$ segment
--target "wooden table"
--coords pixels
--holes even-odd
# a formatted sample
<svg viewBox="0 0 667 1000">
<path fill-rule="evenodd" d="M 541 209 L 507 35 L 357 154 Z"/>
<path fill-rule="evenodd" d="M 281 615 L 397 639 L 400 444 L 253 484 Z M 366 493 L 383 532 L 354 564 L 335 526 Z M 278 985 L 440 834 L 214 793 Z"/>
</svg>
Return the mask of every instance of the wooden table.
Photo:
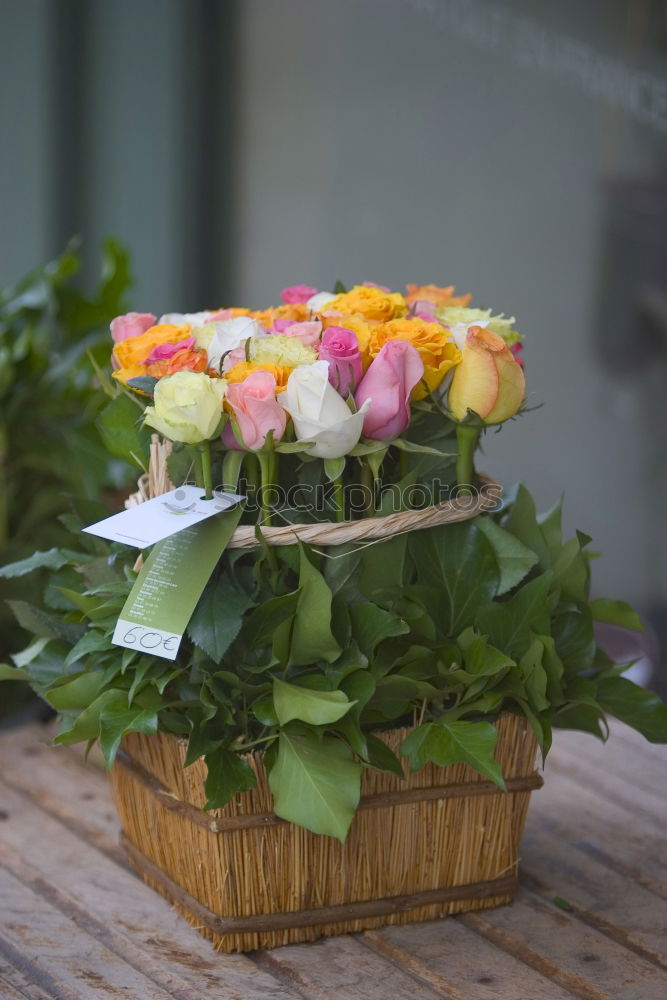
<svg viewBox="0 0 667 1000">
<path fill-rule="evenodd" d="M 445 997 L 454 1000 L 564 1000 L 573 996 L 590 1000 L 665 1000 L 667 994 L 666 748 L 649 745 L 625 727 L 615 726 L 607 747 L 582 734 L 560 733 L 547 765 L 545 789 L 533 795 L 522 853 L 522 887 L 513 905 L 493 911 L 245 955 L 220 955 L 132 873 L 117 846 L 118 827 L 104 773 L 72 751 L 48 748 L 45 730 L 32 726 L 3 732 L 0 746 L 0 999 L 112 1000 L 119 997 L 141 1000 L 284 1000 L 301 997 L 316 1000 L 428 1000 Z"/>
</svg>

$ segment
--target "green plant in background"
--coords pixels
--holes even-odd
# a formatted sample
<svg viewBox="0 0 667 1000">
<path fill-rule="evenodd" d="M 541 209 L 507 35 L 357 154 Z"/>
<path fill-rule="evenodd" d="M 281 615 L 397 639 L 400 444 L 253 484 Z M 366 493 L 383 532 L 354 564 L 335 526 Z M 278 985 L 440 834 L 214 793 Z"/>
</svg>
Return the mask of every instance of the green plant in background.
<svg viewBox="0 0 667 1000">
<path fill-rule="evenodd" d="M 79 291 L 75 283 L 81 260 L 72 246 L 46 266 L 28 274 L 15 285 L 0 293 L 0 565 L 35 550 L 66 544 L 68 533 L 61 516 L 66 520 L 72 500 L 96 501 L 113 491 L 121 496 L 136 473 L 127 462 L 109 453 L 109 441 L 103 443 L 95 423 L 106 403 L 103 386 L 95 372 L 106 366 L 109 352 L 109 321 L 125 308 L 130 278 L 127 253 L 112 239 L 104 243 L 101 281 L 89 298 Z M 4 601 L 9 589 L 4 582 L 0 591 L 0 655 L 16 648 L 21 640 Z M 5 685 L 0 692 L 0 714 L 9 707 Z M 10 590 L 15 597 L 18 588 L 14 581 Z M 109 386 L 105 378 L 107 391 L 119 391 Z"/>
<path fill-rule="evenodd" d="M 376 735 L 396 725 L 414 726 L 400 751 L 415 771 L 431 760 L 440 766 L 463 761 L 503 788 L 503 779 L 493 754 L 497 734 L 493 722 L 503 710 L 527 717 L 546 755 L 554 726 L 580 729 L 605 739 L 607 715 L 619 718 L 656 742 L 667 742 L 667 709 L 655 694 L 635 686 L 595 642 L 594 620 L 641 629 L 639 619 L 624 602 L 590 599 L 589 536 L 562 540 L 560 504 L 540 518 L 528 491 L 522 486 L 499 513 L 413 532 L 366 547 L 331 547 L 323 554 L 306 545 L 226 551 L 201 597 L 176 662 L 112 645 L 113 629 L 136 577 L 131 550 L 83 534 L 77 551 L 40 554 L 5 570 L 17 575 L 47 565 L 56 573 L 40 606 L 14 600 L 13 609 L 21 625 L 33 633 L 33 641 L 0 676 L 27 679 L 62 717 L 57 744 L 98 740 L 110 764 L 125 733 L 165 731 L 188 738 L 186 766 L 203 755 L 208 768 L 208 808 L 217 808 L 254 784 L 254 775 L 242 755 L 253 748 L 263 752 L 278 815 L 317 832 L 344 839 L 358 803 L 362 768 L 371 766 L 401 776 L 401 762 Z M 73 581 L 63 586 L 64 571 Z"/>
</svg>

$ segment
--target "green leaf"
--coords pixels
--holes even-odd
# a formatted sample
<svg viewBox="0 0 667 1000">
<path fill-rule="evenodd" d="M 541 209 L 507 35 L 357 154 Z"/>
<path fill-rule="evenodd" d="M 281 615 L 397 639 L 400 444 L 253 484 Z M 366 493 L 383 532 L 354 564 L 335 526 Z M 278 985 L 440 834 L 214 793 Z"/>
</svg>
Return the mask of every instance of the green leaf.
<svg viewBox="0 0 667 1000">
<path fill-rule="evenodd" d="M 284 725 L 295 718 L 312 725 L 324 725 L 335 722 L 347 713 L 353 704 L 343 691 L 329 691 L 313 690 L 292 684 L 275 678 L 273 682 L 273 701 L 279 724 Z"/>
<path fill-rule="evenodd" d="M 597 699 L 602 709 L 638 731 L 651 743 L 667 743 L 667 707 L 657 694 L 638 686 L 628 679 L 623 677 L 602 678 L 598 684 Z"/>
<path fill-rule="evenodd" d="M 46 697 L 50 704 L 59 711 L 81 710 L 89 706 L 94 700 L 104 685 L 106 676 L 105 671 L 95 671 L 93 672 L 82 672 L 64 679 L 65 683 L 60 684 L 47 692 Z"/>
<path fill-rule="evenodd" d="M 489 723 L 459 721 L 450 723 L 442 722 L 427 723 L 414 729 L 403 742 L 400 755 L 409 757 L 411 771 L 419 771 L 429 760 L 444 767 L 457 763 L 465 762 L 504 790 L 506 786 L 500 768 L 493 755 L 498 736 L 496 728 Z"/>
<path fill-rule="evenodd" d="M 561 659 L 568 674 L 579 673 L 589 669 L 592 665 L 596 650 L 596 643 L 590 610 L 586 608 L 581 611 L 567 611 L 559 615 L 554 619 L 551 630 L 556 644 L 556 650 Z M 536 632 L 549 631 L 535 628 Z"/>
<path fill-rule="evenodd" d="M 346 458 L 343 456 L 335 459 L 324 459 L 324 464 L 325 474 L 328 480 L 332 482 L 342 476 L 345 469 Z"/>
<path fill-rule="evenodd" d="M 275 631 L 284 623 L 291 620 L 295 615 L 298 603 L 299 592 L 295 591 L 291 593 L 272 598 L 257 607 L 245 620 L 243 628 L 243 636 L 254 649 L 271 646 Z"/>
<path fill-rule="evenodd" d="M 301 441 L 289 442 L 281 442 L 275 446 L 275 452 L 283 454 L 293 454 L 303 452 L 313 447 L 315 443 L 314 441 L 300 440 Z"/>
<path fill-rule="evenodd" d="M 106 449 L 114 455 L 131 462 L 147 465 L 150 437 L 149 432 L 141 427 L 141 412 L 135 403 L 125 394 L 120 394 L 109 403 L 98 416 L 96 423 Z"/>
<path fill-rule="evenodd" d="M 334 295 L 346 294 L 347 290 L 345 285 L 339 280 L 337 280 L 334 285 L 333 292 Z"/>
<path fill-rule="evenodd" d="M 17 653 L 12 655 L 11 657 L 16 667 L 23 668 L 31 664 L 34 660 L 40 656 L 44 649 L 51 640 L 49 637 L 40 637 L 35 639 L 24 649 Z"/>
<path fill-rule="evenodd" d="M 127 697 L 122 693 L 117 691 L 117 698 L 106 702 L 100 713 L 100 732 L 99 739 L 101 749 L 108 767 L 112 765 L 114 761 L 123 736 L 129 732 L 140 732 L 150 734 L 156 733 L 158 724 L 157 711 L 153 708 L 143 708 L 134 705 L 128 708 Z"/>
<path fill-rule="evenodd" d="M 0 576 L 5 579 L 19 577 L 29 573 L 38 568 L 45 568 L 57 570 L 69 563 L 73 554 L 56 548 L 52 548 L 47 551 L 38 551 L 28 558 L 0 567 Z"/>
<path fill-rule="evenodd" d="M 488 516 L 481 516 L 476 521 L 477 527 L 483 532 L 492 545 L 500 571 L 500 581 L 498 586 L 497 597 L 512 589 L 521 582 L 530 570 L 538 561 L 538 555 L 528 547 L 510 532 L 499 526 L 495 520 Z"/>
<path fill-rule="evenodd" d="M 240 631 L 245 613 L 254 603 L 251 598 L 231 587 L 223 576 L 206 586 L 188 625 L 187 632 L 194 643 L 206 652 L 216 664 L 219 663 Z"/>
<path fill-rule="evenodd" d="M 153 376 L 137 376 L 128 380 L 126 384 L 130 388 L 146 395 L 153 396 L 158 379 Z"/>
<path fill-rule="evenodd" d="M 530 707 L 537 713 L 547 710 L 551 706 L 546 695 L 547 689 L 547 675 L 543 666 L 544 646 L 538 637 L 532 636 L 529 647 L 519 661 L 519 668 L 526 691 Z"/>
<path fill-rule="evenodd" d="M 442 458 L 453 457 L 457 452 L 450 452 L 446 453 L 432 447 L 418 444 L 404 438 L 397 438 L 387 443 L 404 452 L 435 456 Z"/>
<path fill-rule="evenodd" d="M 223 807 L 236 795 L 254 788 L 256 784 L 255 774 L 249 765 L 235 753 L 227 749 L 216 749 L 204 756 L 207 767 L 207 776 L 204 787 L 207 798 L 204 808 L 208 810 Z"/>
<path fill-rule="evenodd" d="M 525 652 L 531 641 L 531 632 L 550 634 L 550 610 L 548 602 L 548 595 L 552 580 L 551 573 L 545 573 L 523 586 L 507 601 L 491 603 L 481 609 L 477 616 L 476 626 L 481 633 L 488 635 L 493 645 L 502 650 L 515 659 Z"/>
<path fill-rule="evenodd" d="M 26 681 L 30 679 L 28 672 L 23 669 L 7 664 L 0 663 L 0 681 L 15 680 Z"/>
<path fill-rule="evenodd" d="M 304 545 L 299 542 L 299 584 L 297 605 L 291 637 L 289 660 L 289 665 L 307 665 L 322 659 L 331 663 L 340 656 L 341 650 L 331 631 L 331 613 L 332 593 L 321 573 L 315 567 L 311 561 Z"/>
<path fill-rule="evenodd" d="M 489 644 L 486 636 L 476 635 L 473 629 L 469 628 L 457 638 L 457 642 L 463 651 L 465 666 L 469 673 L 478 676 L 491 676 L 505 669 L 516 665 L 514 661 L 500 650 Z"/>
<path fill-rule="evenodd" d="M 454 635 L 473 623 L 478 609 L 488 603 L 497 592 L 500 576 L 493 549 L 487 538 L 472 521 L 464 524 L 451 524 L 413 532 L 409 540 L 410 552 L 419 572 L 420 583 L 440 591 L 445 602 L 444 617 L 438 624 L 445 635 Z"/>
<path fill-rule="evenodd" d="M 398 758 L 381 739 L 369 732 L 366 736 L 368 753 L 367 758 L 368 764 L 374 769 L 390 773 L 403 780 L 404 778 L 403 766 Z"/>
<path fill-rule="evenodd" d="M 312 735 L 295 738 L 281 731 L 277 758 L 269 776 L 269 783 L 274 796 L 274 812 L 282 818 L 317 833 L 335 837 L 344 843 L 359 802 L 360 792 L 361 766 L 354 761 L 351 751 L 342 741 L 334 737 L 324 737 L 320 742 Z"/>
<path fill-rule="evenodd" d="M 639 617 L 629 604 L 623 601 L 604 598 L 600 598 L 591 601 L 589 605 L 593 620 L 610 624 L 642 632 L 644 627 Z"/>
<path fill-rule="evenodd" d="M 543 570 L 549 569 L 552 564 L 551 554 L 540 525 L 537 518 L 534 500 L 525 486 L 520 485 L 504 525 L 507 530 L 527 547 L 538 555 L 540 566 Z"/>
<path fill-rule="evenodd" d="M 82 636 L 82 637 L 70 651 L 66 659 L 64 664 L 66 668 L 70 666 L 90 653 L 95 652 L 106 651 L 113 647 L 110 641 L 99 629 L 91 629 Z"/>
<path fill-rule="evenodd" d="M 410 631 L 406 622 L 390 612 L 372 603 L 363 603 L 350 608 L 350 614 L 354 637 L 361 651 L 371 660 L 378 644 L 387 638 L 404 634 Z"/>
</svg>

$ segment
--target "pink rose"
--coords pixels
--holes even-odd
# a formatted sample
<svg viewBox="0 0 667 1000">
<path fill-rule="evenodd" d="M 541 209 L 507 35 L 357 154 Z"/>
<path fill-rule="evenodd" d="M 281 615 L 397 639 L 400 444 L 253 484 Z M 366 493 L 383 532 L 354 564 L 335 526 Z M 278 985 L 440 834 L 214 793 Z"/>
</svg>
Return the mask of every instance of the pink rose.
<svg viewBox="0 0 667 1000">
<path fill-rule="evenodd" d="M 436 306 L 435 303 L 425 300 L 417 300 L 411 304 L 410 309 L 411 316 L 429 322 L 437 321 L 435 313 Z"/>
<path fill-rule="evenodd" d="M 193 350 L 196 346 L 196 339 L 191 337 L 175 344 L 162 344 L 155 347 L 143 362 L 144 365 L 148 365 L 158 361 L 169 360 L 180 350 Z"/>
<path fill-rule="evenodd" d="M 284 434 L 287 418 L 286 412 L 276 400 L 276 381 L 274 376 L 268 372 L 259 371 L 251 373 L 243 382 L 229 385 L 226 392 L 226 400 L 232 408 L 241 436 L 246 448 L 255 452 L 264 446 L 267 434 L 272 430 L 274 442 L 280 440 Z"/>
<path fill-rule="evenodd" d="M 226 353 L 224 357 L 222 368 L 222 373 L 224 373 L 231 370 L 235 365 L 246 361 L 246 351 L 245 342 L 239 346 Z"/>
<path fill-rule="evenodd" d="M 117 317 L 111 321 L 110 326 L 111 335 L 115 345 L 127 339 L 139 336 L 151 327 L 156 324 L 156 317 L 152 314 L 144 314 L 133 312 L 128 313 Z"/>
<path fill-rule="evenodd" d="M 211 311 L 206 321 L 207 322 L 220 322 L 235 318 L 237 314 L 236 310 L 228 308 L 222 308 L 214 311 Z"/>
<path fill-rule="evenodd" d="M 274 324 L 275 330 L 285 336 L 297 339 L 306 346 L 311 347 L 316 347 L 319 343 L 322 331 L 322 324 L 320 320 L 300 322 L 290 322 L 285 325 L 279 320 Z M 278 330 L 279 322 L 282 329 Z"/>
<path fill-rule="evenodd" d="M 329 326 L 323 335 L 319 350 L 319 359 L 329 361 L 329 381 L 344 398 L 359 385 L 362 378 L 362 361 L 357 336 L 351 331 L 343 327 Z"/>
<path fill-rule="evenodd" d="M 364 418 L 363 432 L 367 437 L 377 440 L 391 440 L 399 436 L 410 424 L 410 408 L 409 403 L 411 392 L 424 375 L 424 366 L 418 351 L 406 341 L 394 340 L 386 343 L 372 362 L 355 393 L 355 401 L 358 409 L 369 399 L 371 404 Z"/>
<path fill-rule="evenodd" d="M 389 287 L 375 283 L 376 282 L 362 281 L 362 287 L 375 288 L 387 294 L 391 294 L 391 291 Z"/>
<path fill-rule="evenodd" d="M 287 304 L 306 304 L 310 298 L 317 294 L 317 289 L 304 285 L 295 285 L 282 290 L 281 295 L 282 301 Z"/>
</svg>

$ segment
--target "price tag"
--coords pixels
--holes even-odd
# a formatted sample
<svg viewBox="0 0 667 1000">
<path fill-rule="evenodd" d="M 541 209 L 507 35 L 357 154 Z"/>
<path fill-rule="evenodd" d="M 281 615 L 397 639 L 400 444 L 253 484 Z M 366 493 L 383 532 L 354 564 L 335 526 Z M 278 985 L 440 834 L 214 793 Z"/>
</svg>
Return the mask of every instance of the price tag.
<svg viewBox="0 0 667 1000">
<path fill-rule="evenodd" d="M 113 644 L 172 660 L 176 658 L 183 634 L 206 584 L 240 519 L 243 507 L 238 506 L 169 536 L 154 546 L 139 575 L 123 607 L 112 638 Z"/>
<path fill-rule="evenodd" d="M 83 529 L 87 533 L 139 548 L 147 548 L 159 541 L 230 509 L 245 498 L 239 495 L 216 490 L 211 500 L 206 500 L 201 487 L 185 485 L 106 518 Z"/>
</svg>

